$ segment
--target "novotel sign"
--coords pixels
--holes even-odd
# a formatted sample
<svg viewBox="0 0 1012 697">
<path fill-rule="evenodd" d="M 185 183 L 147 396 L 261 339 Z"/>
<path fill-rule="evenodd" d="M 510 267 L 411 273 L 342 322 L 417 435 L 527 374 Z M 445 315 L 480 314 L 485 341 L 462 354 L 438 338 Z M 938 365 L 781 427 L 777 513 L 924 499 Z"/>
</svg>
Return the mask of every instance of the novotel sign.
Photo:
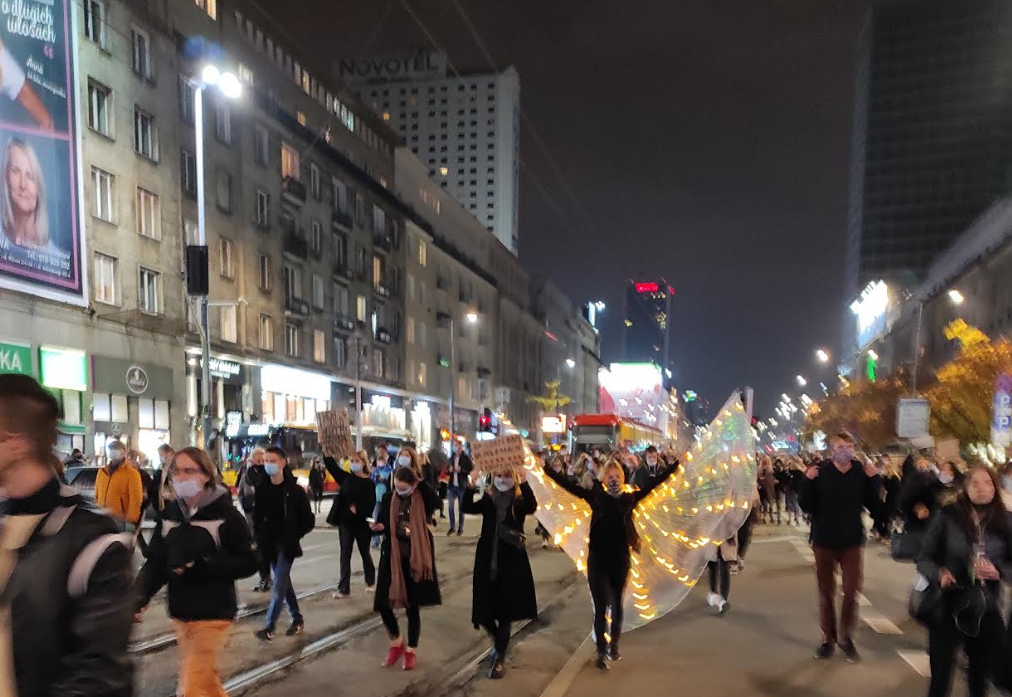
<svg viewBox="0 0 1012 697">
<path fill-rule="evenodd" d="M 338 63 L 339 79 L 348 84 L 376 82 L 390 82 L 411 79 L 442 77 L 446 75 L 446 58 L 442 54 L 427 52 L 420 52 L 415 54 L 355 59 L 341 59 Z"/>
</svg>

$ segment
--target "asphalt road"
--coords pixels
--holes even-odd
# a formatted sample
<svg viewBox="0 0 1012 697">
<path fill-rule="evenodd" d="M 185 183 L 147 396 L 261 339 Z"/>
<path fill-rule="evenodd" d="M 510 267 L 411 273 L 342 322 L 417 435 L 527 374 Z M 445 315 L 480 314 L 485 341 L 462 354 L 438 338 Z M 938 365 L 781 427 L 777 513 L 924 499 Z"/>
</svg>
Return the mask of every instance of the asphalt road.
<svg viewBox="0 0 1012 697">
<path fill-rule="evenodd" d="M 293 640 L 280 636 L 270 645 L 259 644 L 251 634 L 262 624 L 262 613 L 236 621 L 220 667 L 230 694 L 253 694 L 268 697 L 432 695 L 472 695 L 484 697 L 596 697 L 669 695 L 851 697 L 855 695 L 910 697 L 925 695 L 927 668 L 924 631 L 906 617 L 906 601 L 914 569 L 891 561 L 886 547 L 871 544 L 866 552 L 865 586 L 861 599 L 862 620 L 856 639 L 864 660 L 851 665 L 840 656 L 820 663 L 811 656 L 819 636 L 814 574 L 804 529 L 773 526 L 759 527 L 745 572 L 732 578 L 731 611 L 721 619 L 705 604 L 705 579 L 674 612 L 623 637 L 624 659 L 603 675 L 589 662 L 593 652 L 588 640 L 592 614 L 585 581 L 561 552 L 540 549 L 531 533 L 529 544 L 542 616 L 516 633 L 504 681 L 490 681 L 476 664 L 488 647 L 487 638 L 469 625 L 474 535 L 445 538 L 441 527 L 435 534 L 444 601 L 442 607 L 423 610 L 418 670 L 412 673 L 379 668 L 388 643 L 359 577 L 354 578 L 351 599 L 332 601 L 329 587 L 337 582 L 337 535 L 323 526 L 306 539 L 307 555 L 294 566 L 297 591 L 325 589 L 302 600 L 308 630 Z M 168 697 L 174 693 L 178 657 L 172 644 L 138 654 L 138 693 L 144 697 Z M 163 610 L 152 604 L 135 641 L 152 640 L 170 629 Z M 240 582 L 243 601 L 252 606 L 265 605 L 267 597 L 249 591 L 256 579 Z M 957 677 L 956 695 L 965 691 Z"/>
</svg>

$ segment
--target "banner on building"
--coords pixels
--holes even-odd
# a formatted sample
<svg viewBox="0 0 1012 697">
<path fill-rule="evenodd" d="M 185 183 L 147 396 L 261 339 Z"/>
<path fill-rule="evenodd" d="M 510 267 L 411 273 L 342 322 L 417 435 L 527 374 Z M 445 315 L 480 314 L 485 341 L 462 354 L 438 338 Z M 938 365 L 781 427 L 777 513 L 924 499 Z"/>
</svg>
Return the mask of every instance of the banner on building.
<svg viewBox="0 0 1012 697">
<path fill-rule="evenodd" d="M 73 19 L 75 8 L 73 0 L 0 0 L 0 139 L 0 287 L 82 305 L 87 303 L 79 202 L 78 140 Z M 112 103 L 96 95 L 93 118 L 98 129 L 112 121 Z M 93 31 L 100 43 L 108 30 L 99 18 Z"/>
</svg>

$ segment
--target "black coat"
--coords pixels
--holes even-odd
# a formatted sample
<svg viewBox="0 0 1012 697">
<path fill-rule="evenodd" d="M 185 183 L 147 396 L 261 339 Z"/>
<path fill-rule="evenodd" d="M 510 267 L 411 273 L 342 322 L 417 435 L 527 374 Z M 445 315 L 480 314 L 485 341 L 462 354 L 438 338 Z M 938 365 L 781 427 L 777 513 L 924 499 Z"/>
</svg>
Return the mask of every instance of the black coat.
<svg viewBox="0 0 1012 697">
<path fill-rule="evenodd" d="M 461 471 L 457 475 L 458 487 L 464 487 L 469 486 L 468 479 L 468 475 L 473 471 L 473 462 L 466 453 L 462 451 L 459 457 L 459 463 Z M 452 487 L 454 474 L 451 469 L 454 467 L 455 457 L 451 456 L 447 465 L 448 486 Z"/>
<path fill-rule="evenodd" d="M 250 576 L 257 571 L 257 559 L 251 547 L 250 533 L 244 517 L 236 510 L 226 489 L 219 487 L 216 491 L 207 493 L 207 499 L 189 519 L 184 516 L 178 500 L 169 501 L 157 520 L 146 561 L 137 578 L 138 607 L 144 607 L 161 587 L 167 584 L 168 613 L 172 618 L 184 621 L 215 620 L 233 620 L 237 610 L 236 580 Z M 195 565 L 180 574 L 173 573 L 172 569 L 185 566 L 191 562 Z"/>
<path fill-rule="evenodd" d="M 375 483 L 368 477 L 361 477 L 343 470 L 333 458 L 325 457 L 324 465 L 341 488 L 334 500 L 326 521 L 328 525 L 334 526 L 345 525 L 351 527 L 356 527 L 368 525 L 367 518 L 371 517 L 375 506 Z M 353 505 L 356 509 L 354 513 L 350 510 Z"/>
<path fill-rule="evenodd" d="M 680 466 L 677 461 L 669 466 L 660 460 L 651 475 L 649 465 L 643 464 L 633 473 L 630 481 L 631 485 L 640 489 L 652 488 L 669 476 L 674 471 Z"/>
<path fill-rule="evenodd" d="M 262 553 L 269 559 L 274 560 L 279 552 L 283 552 L 288 559 L 293 559 L 303 556 L 300 540 L 315 527 L 315 519 L 306 492 L 298 484 L 290 470 L 285 467 L 283 483 L 276 485 L 282 489 L 283 501 L 283 510 L 281 519 L 273 518 L 270 501 L 275 486 L 267 476 L 257 485 L 253 516 L 255 536 Z"/>
<path fill-rule="evenodd" d="M 391 582 L 391 546 L 389 525 L 391 501 L 395 493 L 387 491 L 382 500 L 377 521 L 385 526 L 382 532 L 381 556 L 378 567 L 374 608 L 377 612 L 389 606 L 389 594 Z M 441 604 L 441 595 L 439 585 L 434 540 L 430 530 L 426 527 L 433 555 L 433 579 L 417 582 L 412 578 L 407 559 L 397 560 L 402 566 L 409 604 L 416 607 L 436 606 Z M 440 498 L 423 482 L 419 482 L 415 494 L 423 497 L 427 520 L 440 506 Z"/>
<path fill-rule="evenodd" d="M 514 547 L 506 543 L 498 542 L 497 576 L 495 580 L 490 577 L 494 546 L 497 542 L 496 508 L 489 493 L 474 501 L 475 490 L 471 489 L 463 499 L 462 506 L 464 513 L 483 515 L 481 532 L 477 543 L 473 576 L 472 622 L 476 628 L 488 624 L 491 619 L 511 621 L 537 618 L 537 604 L 534 579 L 526 549 Z M 516 498 L 507 513 L 504 524 L 523 534 L 526 516 L 535 514 L 538 503 L 530 486 L 526 482 L 520 485 L 520 497 Z"/>
<path fill-rule="evenodd" d="M 914 533 L 925 532 L 930 524 L 931 520 L 940 509 L 940 493 L 941 485 L 935 475 L 930 472 L 922 472 L 914 467 L 906 468 L 901 484 L 897 502 L 898 512 L 902 518 L 906 531 Z M 923 505 L 930 511 L 930 517 L 922 520 L 917 517 L 915 510 L 918 505 Z"/>
</svg>

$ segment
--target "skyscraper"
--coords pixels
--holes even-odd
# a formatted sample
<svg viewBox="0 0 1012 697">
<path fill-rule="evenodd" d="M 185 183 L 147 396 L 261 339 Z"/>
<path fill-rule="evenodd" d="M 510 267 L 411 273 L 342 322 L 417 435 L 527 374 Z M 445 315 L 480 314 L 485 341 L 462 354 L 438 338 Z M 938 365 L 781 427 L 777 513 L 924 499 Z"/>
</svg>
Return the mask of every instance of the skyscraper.
<svg viewBox="0 0 1012 697">
<path fill-rule="evenodd" d="M 655 281 L 634 282 L 630 280 L 627 288 L 625 314 L 623 325 L 623 361 L 629 363 L 648 362 L 653 363 L 666 370 L 670 370 L 669 322 L 671 298 L 674 290 L 663 278 Z"/>
<path fill-rule="evenodd" d="M 441 54 L 419 53 L 413 55 L 339 61 L 339 77 L 400 136 L 403 142 L 429 168 L 429 174 L 514 254 L 518 253 L 519 102 L 519 76 L 512 66 L 495 73 L 447 74 L 447 58 Z"/>
<path fill-rule="evenodd" d="M 921 0 L 881 4 L 870 11 L 860 38 L 857 68 L 847 260 L 847 304 L 854 300 L 866 284 L 879 278 L 906 288 L 915 283 L 935 257 L 997 197 L 1008 190 L 1012 168 L 1012 54 L 1006 41 L 1012 30 L 1012 4 L 999 0 Z"/>
</svg>

